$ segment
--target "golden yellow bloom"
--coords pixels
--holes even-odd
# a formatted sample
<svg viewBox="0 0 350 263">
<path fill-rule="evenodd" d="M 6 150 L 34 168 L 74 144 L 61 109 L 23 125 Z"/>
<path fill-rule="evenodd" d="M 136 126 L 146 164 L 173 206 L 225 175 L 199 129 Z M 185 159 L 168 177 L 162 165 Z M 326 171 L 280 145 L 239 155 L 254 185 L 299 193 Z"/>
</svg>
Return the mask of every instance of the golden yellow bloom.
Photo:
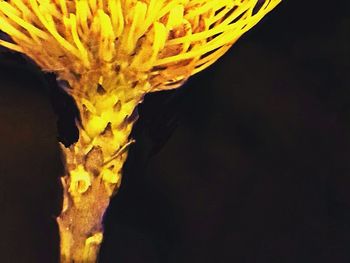
<svg viewBox="0 0 350 263">
<path fill-rule="evenodd" d="M 278 4 L 281 0 L 266 0 L 256 12 L 258 0 L 94 0 L 77 0 L 73 1 L 55 0 L 12 0 L 0 2 L 0 29 L 12 37 L 15 43 L 0 42 L 3 46 L 24 53 L 40 65 L 43 70 L 56 72 L 59 77 L 69 81 L 72 86 L 78 81 L 80 76 L 88 75 L 90 84 L 97 84 L 99 76 L 103 76 L 102 82 L 114 88 L 122 81 L 120 72 L 128 81 L 140 81 L 146 79 L 151 86 L 144 87 L 145 91 L 152 91 L 173 88 L 178 86 L 191 75 L 203 70 L 222 56 L 237 39 L 256 24 L 261 18 Z"/>
<path fill-rule="evenodd" d="M 257 23 L 282 0 L 12 0 L 6 1 L 0 0 L 0 30 L 11 36 L 12 42 L 0 40 L 0 45 L 22 53 L 34 60 L 45 71 L 55 72 L 59 79 L 66 80 L 69 85 L 66 89 L 75 99 L 81 113 L 80 134 L 79 141 L 67 149 L 62 147 L 66 160 L 66 174 L 62 179 L 64 190 L 64 201 L 62 213 L 58 218 L 61 238 L 61 262 L 93 262 L 96 258 L 102 238 L 102 217 L 111 196 L 120 185 L 122 167 L 126 159 L 127 146 L 132 142 L 128 137 L 136 118 L 135 109 L 146 93 L 156 91 L 171 89 L 178 87 L 192 75 L 208 67 L 224 54 L 240 37 Z"/>
</svg>

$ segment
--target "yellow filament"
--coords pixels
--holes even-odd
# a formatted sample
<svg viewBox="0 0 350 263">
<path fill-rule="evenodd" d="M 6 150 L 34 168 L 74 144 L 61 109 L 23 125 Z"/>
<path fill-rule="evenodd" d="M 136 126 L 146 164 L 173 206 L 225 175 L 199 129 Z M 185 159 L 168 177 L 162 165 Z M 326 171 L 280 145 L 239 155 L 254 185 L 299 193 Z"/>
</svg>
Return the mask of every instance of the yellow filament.
<svg viewBox="0 0 350 263">
<path fill-rule="evenodd" d="M 170 29 L 171 29 L 177 26 L 181 25 L 181 24 L 183 21 L 184 7 L 181 5 L 177 5 L 175 8 L 170 11 L 167 23 L 167 28 Z"/>
<path fill-rule="evenodd" d="M 173 0 L 175 1 L 171 1 L 162 8 L 157 15 L 157 19 L 159 19 L 166 15 L 168 13 L 177 5 L 181 3 L 181 0 Z"/>
<path fill-rule="evenodd" d="M 98 15 L 100 19 L 101 29 L 101 37 L 107 39 L 113 39 L 115 38 L 113 28 L 110 17 L 105 13 L 101 10 L 98 10 Z"/>
<path fill-rule="evenodd" d="M 46 40 L 49 38 L 46 32 L 43 31 L 34 26 L 21 18 L 17 15 L 13 13 L 10 5 L 6 2 L 0 2 L 0 10 L 11 19 L 19 25 L 21 26 L 29 32 L 41 38 Z"/>
<path fill-rule="evenodd" d="M 122 33 L 124 30 L 124 26 L 125 22 L 120 0 L 117 0 L 117 14 L 119 18 L 118 25 L 117 36 L 119 37 Z"/>
<path fill-rule="evenodd" d="M 6 18 L 0 17 L 0 30 L 1 30 L 11 36 L 17 40 L 28 43 L 32 42 L 30 41 L 32 40 L 23 33 L 8 22 L 8 21 L 4 19 Z"/>
<path fill-rule="evenodd" d="M 151 62 L 153 62 L 156 58 L 159 52 L 165 45 L 166 40 L 167 36 L 167 31 L 164 25 L 160 23 L 156 22 L 154 24 L 154 41 L 152 49 L 153 49 L 153 53 L 150 59 Z"/>
<path fill-rule="evenodd" d="M 77 30 L 76 17 L 74 14 L 70 14 L 70 19 L 71 31 L 74 42 L 80 53 L 83 64 L 88 68 L 90 67 L 90 65 L 87 51 L 83 45 L 78 35 Z"/>
<path fill-rule="evenodd" d="M 134 35 L 134 41 L 138 41 L 136 40 L 145 32 L 141 32 L 141 35 L 140 33 L 140 29 L 142 24 L 145 20 L 145 18 L 147 10 L 147 6 L 146 4 L 138 1 L 135 7 L 135 13 L 133 17 L 133 21 L 131 26 L 132 30 L 130 31 L 131 35 Z"/>
<path fill-rule="evenodd" d="M 194 69 L 192 74 L 195 74 L 205 69 L 214 63 L 231 48 L 231 45 L 229 44 L 227 45 L 222 47 L 214 52 L 208 56 L 205 57 L 197 62 L 198 63 L 196 64 L 201 66 L 197 67 Z"/>
<path fill-rule="evenodd" d="M 140 31 L 143 32 L 144 32 L 150 27 L 153 22 L 157 20 L 157 14 L 158 14 L 160 9 L 162 8 L 164 0 L 150 0 L 147 10 L 145 21 L 142 23 Z"/>
<path fill-rule="evenodd" d="M 34 12 L 37 16 L 41 22 L 46 28 L 49 32 L 57 41 L 60 44 L 68 51 L 75 55 L 76 57 L 80 57 L 79 54 L 78 50 L 57 32 L 56 28 L 54 23 L 51 23 L 51 24 L 46 20 L 44 16 L 40 11 L 37 3 L 36 0 L 29 0 L 29 2 Z"/>
<path fill-rule="evenodd" d="M 93 12 L 97 10 L 96 5 L 96 0 L 89 0 L 90 9 L 92 10 L 92 13 L 95 13 Z"/>
<path fill-rule="evenodd" d="M 24 53 L 24 50 L 19 46 L 15 44 L 11 43 L 8 42 L 0 39 L 0 45 L 5 47 L 11 50 L 16 51 L 22 53 Z"/>
<path fill-rule="evenodd" d="M 22 0 L 13 0 L 11 1 L 23 14 L 27 14 L 31 13 L 30 9 L 24 4 Z"/>
<path fill-rule="evenodd" d="M 62 12 L 63 16 L 63 17 L 67 17 L 68 11 L 67 9 L 66 0 L 58 0 L 58 2 L 61 7 Z"/>
<path fill-rule="evenodd" d="M 88 26 L 88 18 L 92 17 L 89 9 L 88 4 L 86 1 L 76 1 L 76 12 L 77 20 L 81 26 L 85 34 L 87 34 L 89 29 Z"/>
</svg>

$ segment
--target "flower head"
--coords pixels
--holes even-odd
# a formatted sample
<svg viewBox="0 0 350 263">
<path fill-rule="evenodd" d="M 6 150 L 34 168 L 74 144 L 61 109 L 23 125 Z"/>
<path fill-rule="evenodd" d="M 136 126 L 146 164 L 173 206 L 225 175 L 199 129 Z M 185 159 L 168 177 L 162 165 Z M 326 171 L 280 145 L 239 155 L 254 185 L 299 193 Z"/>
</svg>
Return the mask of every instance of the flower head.
<svg viewBox="0 0 350 263">
<path fill-rule="evenodd" d="M 204 69 L 213 63 L 228 50 L 237 39 L 261 20 L 263 16 L 273 9 L 281 0 L 30 0 L 0 0 L 0 30 L 12 38 L 0 39 L 0 45 L 22 53 L 33 59 L 43 70 L 56 73 L 58 78 L 68 81 L 68 90 L 75 99 L 81 115 L 79 126 L 80 137 L 76 143 L 68 148 L 63 148 L 67 173 L 62 179 L 64 197 L 61 214 L 57 219 L 60 232 L 62 262 L 95 262 L 102 237 L 102 219 L 112 194 L 118 189 L 121 182 L 122 167 L 127 157 L 127 148 L 133 141 L 128 139 L 137 115 L 135 109 L 147 92 L 174 88 L 178 87 L 192 75 Z"/>
<path fill-rule="evenodd" d="M 54 72 L 62 79 L 66 80 L 77 89 L 85 89 L 89 86 L 103 83 L 103 87 L 111 89 L 132 83 L 144 82 L 144 92 L 175 88 L 179 86 L 190 76 L 204 69 L 213 63 L 228 50 L 235 41 L 258 22 L 282 0 L 104 0 L 10 0 L 0 2 L 0 29 L 12 37 L 13 43 L 0 39 L 0 44 L 13 50 L 21 52 L 32 58 L 43 70 Z"/>
</svg>

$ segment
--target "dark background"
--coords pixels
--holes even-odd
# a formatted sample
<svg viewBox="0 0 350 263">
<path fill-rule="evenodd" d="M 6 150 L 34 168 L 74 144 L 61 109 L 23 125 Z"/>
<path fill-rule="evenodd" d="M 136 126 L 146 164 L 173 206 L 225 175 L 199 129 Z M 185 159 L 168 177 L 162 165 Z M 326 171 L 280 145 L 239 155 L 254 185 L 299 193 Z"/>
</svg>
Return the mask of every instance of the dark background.
<svg viewBox="0 0 350 263">
<path fill-rule="evenodd" d="M 101 262 L 134 263 L 222 263 L 295 263 L 350 262 L 350 36 L 350 15 L 348 1 L 306 1 L 284 0 L 282 4 L 246 35 L 222 58 L 214 66 L 192 78 L 180 90 L 149 95 L 140 109 L 140 119 L 132 133 L 138 142 L 131 147 L 121 189 L 112 202 L 105 219 L 105 238 L 101 252 Z M 69 99 L 55 88 L 51 76 L 42 74 L 19 57 L 2 51 L 0 65 L 0 262 L 58 262 L 58 234 L 54 219 L 60 208 L 60 190 L 58 179 L 62 172 L 57 136 L 66 143 L 73 142 L 77 135 L 74 129 L 74 110 Z"/>
</svg>

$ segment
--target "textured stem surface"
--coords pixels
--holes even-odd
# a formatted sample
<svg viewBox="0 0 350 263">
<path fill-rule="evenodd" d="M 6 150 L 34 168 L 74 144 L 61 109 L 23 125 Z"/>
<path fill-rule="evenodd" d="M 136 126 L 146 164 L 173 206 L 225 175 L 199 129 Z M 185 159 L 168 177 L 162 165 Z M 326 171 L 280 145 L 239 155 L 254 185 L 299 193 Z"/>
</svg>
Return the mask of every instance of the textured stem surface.
<svg viewBox="0 0 350 263">
<path fill-rule="evenodd" d="M 97 257 L 103 235 L 102 217 L 108 205 L 109 200 L 109 196 L 103 184 L 99 178 L 94 178 L 91 182 L 89 189 L 85 194 L 83 194 L 78 202 L 70 202 L 70 205 L 65 204 L 66 206 L 59 217 L 57 218 L 59 227 L 61 242 L 61 263 L 76 262 L 96 262 Z M 69 188 L 66 182 L 70 177 L 66 177 L 61 180 L 64 182 L 64 196 L 65 200 L 73 198 L 69 193 Z"/>
<path fill-rule="evenodd" d="M 83 162 L 76 166 L 68 163 L 70 157 L 67 158 L 67 175 L 61 178 L 63 187 L 64 199 L 62 212 L 57 219 L 60 235 L 61 263 L 76 262 L 96 262 L 99 250 L 103 237 L 103 216 L 108 206 L 112 194 L 118 189 L 121 178 L 121 173 L 106 172 L 103 168 L 103 163 L 100 167 L 100 171 L 92 169 L 100 157 L 98 153 L 103 152 L 98 150 L 90 150 L 90 155 L 94 152 L 94 158 L 89 158 L 89 153 L 81 161 Z M 126 158 L 126 153 L 124 150 L 114 161 L 113 165 L 117 165 L 121 168 Z M 66 157 L 74 153 L 74 145 L 72 148 L 63 150 Z"/>
<path fill-rule="evenodd" d="M 64 154 L 66 169 L 66 175 L 61 178 L 64 196 L 62 211 L 57 219 L 60 233 L 61 263 L 76 262 L 88 263 L 96 262 L 103 237 L 103 216 L 108 206 L 111 196 L 120 188 L 122 168 L 127 156 L 127 147 L 133 142 L 129 137 L 132 127 L 137 118 L 136 107 L 140 100 L 140 96 L 132 96 L 131 100 L 129 96 L 118 96 L 112 93 L 104 92 L 101 94 L 94 93 L 90 100 L 88 96 L 75 98 L 81 115 L 81 121 L 78 125 L 80 136 L 78 142 L 68 148 L 61 146 Z M 99 85 L 98 89 L 103 89 Z"/>
</svg>

